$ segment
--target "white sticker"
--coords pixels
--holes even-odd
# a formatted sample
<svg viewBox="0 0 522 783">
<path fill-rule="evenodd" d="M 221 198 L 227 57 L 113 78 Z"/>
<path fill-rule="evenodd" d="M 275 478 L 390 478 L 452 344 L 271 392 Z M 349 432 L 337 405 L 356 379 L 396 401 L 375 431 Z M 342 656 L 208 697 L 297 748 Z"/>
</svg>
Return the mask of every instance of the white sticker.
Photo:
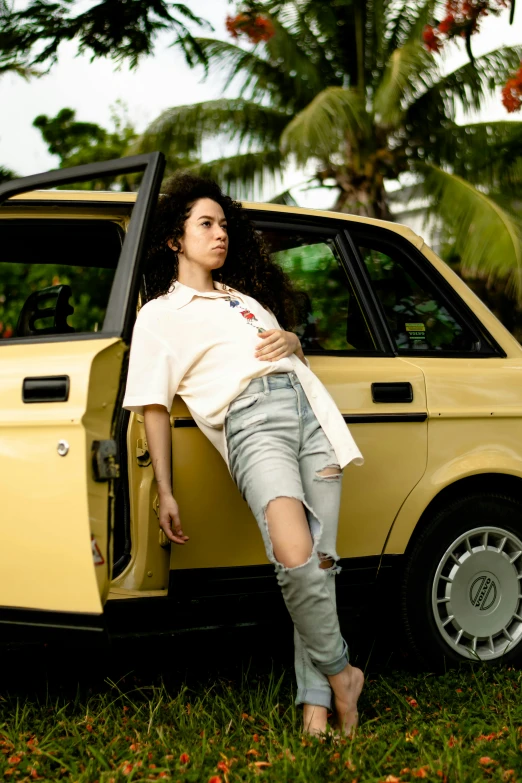
<svg viewBox="0 0 522 783">
<path fill-rule="evenodd" d="M 91 541 L 92 553 L 94 565 L 101 565 L 105 563 L 103 556 L 94 536 L 95 535 L 91 535 Z"/>
</svg>

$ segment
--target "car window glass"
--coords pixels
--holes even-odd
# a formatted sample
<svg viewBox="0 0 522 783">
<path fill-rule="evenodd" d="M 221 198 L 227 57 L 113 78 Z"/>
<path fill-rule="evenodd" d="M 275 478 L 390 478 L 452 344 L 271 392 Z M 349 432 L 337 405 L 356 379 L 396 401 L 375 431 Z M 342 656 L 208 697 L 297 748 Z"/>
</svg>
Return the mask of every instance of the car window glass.
<svg viewBox="0 0 522 783">
<path fill-rule="evenodd" d="M 122 231 L 116 223 L 108 220 L 51 219 L 47 218 L 33 219 L 0 219 L 0 246 L 2 250 L 0 258 L 0 339 L 23 337 L 35 338 L 57 334 L 63 335 L 101 331 L 123 240 Z"/>
<path fill-rule="evenodd" d="M 300 323 L 294 330 L 299 337 L 304 350 L 369 352 L 378 351 L 361 306 L 347 273 L 341 262 L 334 240 L 331 236 L 299 230 L 277 229 L 270 228 L 261 231 L 272 258 L 290 277 L 299 294 L 301 309 Z"/>
<path fill-rule="evenodd" d="M 455 310 L 421 271 L 398 249 L 372 242 L 370 246 L 366 239 L 365 244 L 359 244 L 360 253 L 372 282 L 372 286 L 382 306 L 391 333 L 399 352 L 406 353 L 417 351 L 468 352 L 477 350 L 477 339 Z"/>
</svg>

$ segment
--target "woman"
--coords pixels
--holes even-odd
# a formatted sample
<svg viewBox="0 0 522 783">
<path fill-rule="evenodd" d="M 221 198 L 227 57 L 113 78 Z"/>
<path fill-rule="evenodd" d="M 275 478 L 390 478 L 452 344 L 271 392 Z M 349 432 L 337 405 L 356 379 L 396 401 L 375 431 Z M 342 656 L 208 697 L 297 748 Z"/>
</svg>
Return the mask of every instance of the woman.
<svg viewBox="0 0 522 783">
<path fill-rule="evenodd" d="M 144 414 L 145 429 L 158 489 L 160 525 L 173 544 L 185 545 L 189 538 L 183 531 L 178 506 L 172 494 L 170 410 L 175 393 L 180 395 L 200 428 L 221 453 L 238 488 L 255 517 L 294 626 L 297 703 L 303 703 L 304 730 L 315 735 L 325 732 L 332 694 L 341 732 L 349 733 L 357 723 L 357 702 L 364 680 L 362 672 L 349 664 L 347 647 L 340 632 L 335 600 L 335 575 L 339 570 L 335 546 L 341 491 L 342 468 L 351 461 L 362 464 L 362 458 L 333 399 L 309 367 L 296 334 L 285 329 L 298 323 L 297 297 L 286 274 L 270 258 L 240 205 L 224 195 L 215 183 L 187 174 L 178 174 L 169 180 L 158 205 L 148 258 L 146 303 L 140 310 L 133 333 L 124 408 Z"/>
</svg>

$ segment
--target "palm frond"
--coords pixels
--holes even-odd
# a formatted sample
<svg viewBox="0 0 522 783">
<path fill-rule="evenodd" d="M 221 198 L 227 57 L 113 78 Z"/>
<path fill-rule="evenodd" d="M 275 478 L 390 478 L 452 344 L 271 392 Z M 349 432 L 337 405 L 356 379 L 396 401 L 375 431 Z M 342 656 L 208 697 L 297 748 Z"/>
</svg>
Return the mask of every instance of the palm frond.
<svg viewBox="0 0 522 783">
<path fill-rule="evenodd" d="M 423 28 L 432 16 L 436 5 L 436 0 L 426 0 L 420 3 L 413 3 L 409 0 L 402 0 L 398 2 L 388 2 L 385 16 L 385 23 L 386 29 L 384 35 L 388 57 L 394 51 L 415 40 L 420 40 Z"/>
<path fill-rule="evenodd" d="M 465 112 L 477 111 L 482 107 L 485 96 L 494 94 L 498 86 L 504 84 L 509 75 L 518 67 L 522 58 L 522 46 L 502 47 L 475 59 L 475 65 L 468 63 L 434 82 L 413 101 L 408 111 L 408 122 L 416 123 L 420 126 L 427 122 L 440 124 L 446 120 L 455 121 L 457 107 L 461 104 Z"/>
<path fill-rule="evenodd" d="M 329 87 L 318 94 L 310 104 L 297 115 L 285 128 L 281 137 L 281 148 L 284 153 L 294 152 L 298 164 L 305 164 L 311 157 L 327 161 L 340 149 L 347 139 L 353 148 L 357 148 L 360 132 L 368 129 L 368 118 L 365 108 L 364 99 L 357 90 L 338 87 Z"/>
<path fill-rule="evenodd" d="M 255 51 L 248 51 L 228 42 L 211 39 L 195 39 L 201 47 L 205 57 L 223 72 L 226 77 L 224 85 L 225 90 L 237 77 L 240 82 L 241 94 L 254 101 L 269 100 L 272 105 L 278 107 L 291 107 L 304 105 L 313 97 L 314 87 L 307 84 L 317 85 L 318 76 L 316 67 L 304 57 L 297 64 L 291 54 L 289 46 L 283 47 L 281 41 L 278 46 L 282 53 L 276 57 L 262 57 Z M 284 40 L 290 44 L 288 36 Z"/>
<path fill-rule="evenodd" d="M 260 198 L 265 187 L 274 186 L 278 178 L 284 169 L 284 163 L 280 151 L 271 149 L 265 149 L 258 152 L 240 154 L 203 163 L 202 162 L 191 165 L 188 169 L 193 172 L 205 177 L 213 179 L 233 198 L 237 199 L 254 200 Z"/>
<path fill-rule="evenodd" d="M 522 121 L 498 121 L 459 125 L 452 123 L 437 129 L 427 129 L 425 140 L 418 139 L 423 146 L 423 159 L 436 165 L 449 167 L 455 173 L 463 177 L 469 182 L 499 191 L 509 189 L 522 191 L 521 167 L 522 163 Z"/>
<path fill-rule="evenodd" d="M 424 83 L 422 79 L 422 74 L 429 71 L 432 79 L 437 69 L 437 65 L 432 54 L 428 52 L 419 41 L 408 43 L 392 52 L 384 71 L 383 77 L 376 91 L 374 99 L 374 109 L 379 119 L 380 124 L 392 126 L 398 125 L 401 120 L 408 105 L 412 100 L 419 89 L 419 85 Z"/>
<path fill-rule="evenodd" d="M 238 98 L 211 101 L 190 105 L 174 107 L 165 111 L 148 127 L 135 147 L 136 152 L 144 152 L 155 148 L 167 155 L 176 154 L 200 154 L 203 139 L 215 137 L 219 134 L 229 141 L 268 146 L 277 148 L 280 136 L 290 117 L 287 113 Z"/>
<path fill-rule="evenodd" d="M 305 17 L 297 6 L 296 11 L 297 24 L 285 26 L 276 19 L 272 19 L 276 33 L 266 44 L 266 48 L 270 61 L 282 63 L 286 78 L 290 80 L 293 86 L 295 105 L 301 107 L 309 102 L 315 94 L 328 85 L 341 84 L 343 80 L 336 71 L 334 64 L 325 56 L 328 49 L 328 40 L 321 41 L 319 36 L 314 34 L 311 25 L 307 24 Z"/>
<path fill-rule="evenodd" d="M 522 223 L 508 208 L 500 205 L 494 197 L 479 190 L 464 179 L 428 163 L 424 168 L 423 192 L 430 197 L 430 212 L 439 217 L 454 239 L 456 253 L 460 254 L 463 273 L 486 275 L 490 280 L 503 279 L 522 303 Z"/>
</svg>

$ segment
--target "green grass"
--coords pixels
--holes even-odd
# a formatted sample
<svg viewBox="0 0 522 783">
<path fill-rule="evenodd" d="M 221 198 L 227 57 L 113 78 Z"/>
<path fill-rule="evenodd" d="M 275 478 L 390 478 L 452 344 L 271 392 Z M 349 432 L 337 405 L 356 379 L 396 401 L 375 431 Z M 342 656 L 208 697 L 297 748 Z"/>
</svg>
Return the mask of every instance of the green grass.
<svg viewBox="0 0 522 783">
<path fill-rule="evenodd" d="M 108 679 L 97 688 L 70 695 L 42 692 L 21 696 L 6 687 L 0 697 L 0 775 L 5 781 L 42 780 L 117 782 L 155 780 L 232 783 L 236 781 L 358 781 L 412 781 L 422 778 L 428 781 L 522 781 L 522 735 L 521 672 L 511 668 L 476 668 L 438 675 L 391 671 L 369 677 L 360 701 L 361 723 L 354 740 L 303 739 L 300 730 L 301 711 L 293 705 L 292 671 L 256 675 L 248 669 L 230 679 L 211 677 L 208 684 L 166 683 L 159 679 L 149 686 L 132 673 L 116 682 Z"/>
</svg>

